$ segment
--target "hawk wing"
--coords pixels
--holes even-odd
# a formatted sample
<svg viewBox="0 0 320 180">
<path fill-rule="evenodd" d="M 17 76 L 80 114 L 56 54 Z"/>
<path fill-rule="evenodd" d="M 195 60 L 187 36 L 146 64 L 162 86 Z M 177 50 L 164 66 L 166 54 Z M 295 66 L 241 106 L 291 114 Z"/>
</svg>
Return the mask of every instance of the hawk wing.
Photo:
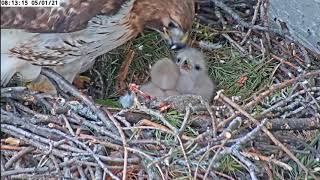
<svg viewBox="0 0 320 180">
<path fill-rule="evenodd" d="M 84 55 L 82 47 L 89 47 L 88 44 L 92 44 L 94 47 L 94 43 L 97 39 L 88 32 L 81 32 L 81 30 L 85 29 L 93 18 L 97 19 L 94 23 L 100 24 L 99 19 L 95 17 L 98 15 L 102 15 L 110 17 L 118 12 L 126 1 L 127 0 L 63 0 L 59 7 L 48 7 L 44 8 L 32 7 L 1 7 L 1 33 L 5 40 L 1 40 L 2 52 L 13 54 L 17 57 L 36 65 L 51 66 L 61 65 L 70 62 Z M 98 27 L 96 31 L 99 31 Z"/>
<path fill-rule="evenodd" d="M 37 7 L 1 7 L 1 29 L 24 29 L 30 32 L 39 33 L 47 32 L 45 33 L 60 33 L 71 32 L 79 30 L 85 28 L 89 20 L 95 16 L 99 14 L 112 15 L 116 13 L 121 7 L 125 0 L 65 0 L 61 2 L 60 7 L 45 7 L 41 8 Z"/>
<path fill-rule="evenodd" d="M 119 31 L 109 28 L 108 30 L 99 28 L 104 19 L 99 17 L 109 18 L 121 11 L 123 4 L 127 4 L 125 0 L 61 0 L 62 4 L 58 7 L 48 7 L 44 8 L 34 7 L 20 8 L 14 7 L 1 7 L 1 85 L 5 85 L 15 73 L 20 73 L 28 80 L 34 79 L 39 73 L 39 68 L 32 65 L 60 67 L 56 70 L 66 77 L 70 74 L 72 75 L 79 73 L 79 68 L 86 69 L 97 56 L 114 48 L 121 44 L 121 42 L 117 43 L 106 43 L 102 39 L 108 41 L 108 37 L 112 40 L 119 36 Z M 107 23 L 111 27 L 115 26 L 111 23 Z M 99 31 L 108 31 L 101 33 Z"/>
</svg>

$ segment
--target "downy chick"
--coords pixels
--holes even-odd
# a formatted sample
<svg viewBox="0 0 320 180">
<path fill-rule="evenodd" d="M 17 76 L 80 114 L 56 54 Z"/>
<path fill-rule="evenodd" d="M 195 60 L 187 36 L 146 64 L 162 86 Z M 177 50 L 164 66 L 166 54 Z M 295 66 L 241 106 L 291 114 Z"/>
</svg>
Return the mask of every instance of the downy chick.
<svg viewBox="0 0 320 180">
<path fill-rule="evenodd" d="M 177 80 L 178 80 L 179 74 L 179 70 L 176 64 L 171 59 L 167 58 L 163 58 L 155 63 L 152 67 L 151 70 L 151 80 L 155 85 L 164 90 L 171 90 L 175 89 Z"/>
<path fill-rule="evenodd" d="M 204 58 L 203 54 L 199 51 L 193 48 L 186 48 L 179 51 L 176 56 L 176 63 L 180 70 L 180 75 L 178 79 L 177 86 L 177 91 L 182 94 L 190 94 L 199 95 L 208 100 L 212 97 L 215 87 L 211 79 L 208 75 L 207 65 Z"/>
<path fill-rule="evenodd" d="M 152 66 L 151 71 L 151 82 L 141 86 L 142 91 L 147 93 L 152 96 L 159 97 L 169 96 L 173 95 L 177 95 L 179 94 L 176 90 L 176 84 L 179 77 L 179 70 L 177 66 L 171 59 L 167 58 L 162 58 L 164 59 L 159 60 Z"/>
</svg>

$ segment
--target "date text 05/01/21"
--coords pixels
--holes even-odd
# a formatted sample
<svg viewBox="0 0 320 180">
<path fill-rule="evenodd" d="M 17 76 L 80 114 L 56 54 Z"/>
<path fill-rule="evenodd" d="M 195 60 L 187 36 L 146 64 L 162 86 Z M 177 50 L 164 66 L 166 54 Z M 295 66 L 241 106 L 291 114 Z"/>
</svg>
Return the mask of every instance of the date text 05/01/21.
<svg viewBox="0 0 320 180">
<path fill-rule="evenodd" d="M 58 7 L 60 4 L 60 0 L 1 0 L 1 7 Z"/>
</svg>

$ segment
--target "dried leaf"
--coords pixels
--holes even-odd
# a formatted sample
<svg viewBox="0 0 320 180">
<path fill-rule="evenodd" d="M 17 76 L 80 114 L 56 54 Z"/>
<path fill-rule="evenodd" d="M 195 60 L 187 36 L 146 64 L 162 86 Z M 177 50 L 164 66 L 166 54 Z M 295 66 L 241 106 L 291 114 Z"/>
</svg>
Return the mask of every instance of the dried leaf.
<svg viewBox="0 0 320 180">
<path fill-rule="evenodd" d="M 248 77 L 246 76 L 242 76 L 237 82 L 238 86 L 242 87 L 246 82 L 248 79 Z"/>
</svg>

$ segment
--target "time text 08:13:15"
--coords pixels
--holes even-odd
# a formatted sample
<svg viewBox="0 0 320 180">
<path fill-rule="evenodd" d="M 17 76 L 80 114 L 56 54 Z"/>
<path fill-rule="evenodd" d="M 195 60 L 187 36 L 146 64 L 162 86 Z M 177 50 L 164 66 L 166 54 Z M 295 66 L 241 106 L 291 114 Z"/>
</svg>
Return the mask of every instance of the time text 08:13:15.
<svg viewBox="0 0 320 180">
<path fill-rule="evenodd" d="M 1 0 L 1 7 L 58 7 L 60 4 L 60 0 Z"/>
</svg>

